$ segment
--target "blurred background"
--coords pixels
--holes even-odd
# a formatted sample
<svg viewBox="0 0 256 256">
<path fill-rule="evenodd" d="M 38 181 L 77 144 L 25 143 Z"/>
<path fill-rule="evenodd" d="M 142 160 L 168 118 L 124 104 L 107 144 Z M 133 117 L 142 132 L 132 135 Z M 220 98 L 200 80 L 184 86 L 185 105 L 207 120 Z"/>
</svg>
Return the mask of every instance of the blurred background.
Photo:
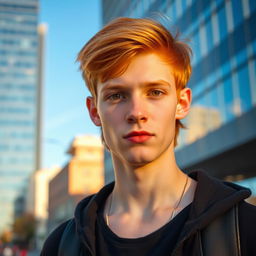
<svg viewBox="0 0 256 256">
<path fill-rule="evenodd" d="M 188 128 L 180 133 L 176 156 L 180 167 L 186 172 L 195 169 L 202 169 L 216 177 L 248 187 L 253 191 L 249 201 L 255 204 L 256 186 L 256 91 L 256 0 L 78 0 L 74 1 L 22 0 L 0 0 L 0 220 L 0 255 L 14 250 L 18 256 L 20 252 L 38 255 L 45 238 L 55 226 L 73 216 L 75 206 L 83 197 L 96 192 L 105 184 L 113 180 L 113 170 L 109 153 L 102 146 L 99 135 L 99 131 L 91 122 L 85 108 L 85 99 L 89 94 L 78 70 L 76 59 L 77 54 L 84 44 L 105 24 L 114 18 L 121 16 L 134 17 L 149 17 L 157 19 L 169 27 L 172 32 L 179 30 L 183 38 L 190 39 L 189 43 L 193 51 L 193 72 L 189 85 L 193 92 L 193 105 L 185 123 Z"/>
</svg>

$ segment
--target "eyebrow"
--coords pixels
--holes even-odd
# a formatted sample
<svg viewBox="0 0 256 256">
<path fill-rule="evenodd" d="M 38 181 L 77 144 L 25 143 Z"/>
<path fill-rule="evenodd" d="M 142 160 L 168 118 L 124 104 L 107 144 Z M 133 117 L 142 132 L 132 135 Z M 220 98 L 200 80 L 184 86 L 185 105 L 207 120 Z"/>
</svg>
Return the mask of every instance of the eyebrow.
<svg viewBox="0 0 256 256">
<path fill-rule="evenodd" d="M 166 86 L 171 87 L 171 84 L 168 82 L 164 80 L 160 79 L 160 80 L 153 81 L 141 83 L 140 85 L 143 87 L 151 87 L 160 86 L 158 85 L 162 86 Z M 113 83 L 109 82 L 111 83 L 106 83 L 104 87 L 103 86 L 102 91 L 109 90 L 107 89 L 113 90 L 122 88 L 126 88 L 125 84 L 121 83 Z"/>
<path fill-rule="evenodd" d="M 142 83 L 143 86 L 148 87 L 146 86 L 152 87 L 150 86 L 154 87 L 153 86 L 161 85 L 170 87 L 171 85 L 170 83 L 164 80 L 161 79 L 159 80 L 148 82 Z"/>
</svg>

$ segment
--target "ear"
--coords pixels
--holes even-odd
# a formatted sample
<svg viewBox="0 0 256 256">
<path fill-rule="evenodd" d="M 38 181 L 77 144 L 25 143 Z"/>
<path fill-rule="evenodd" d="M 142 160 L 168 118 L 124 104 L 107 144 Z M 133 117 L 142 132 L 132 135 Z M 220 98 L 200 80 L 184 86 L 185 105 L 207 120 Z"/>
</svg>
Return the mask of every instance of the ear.
<svg viewBox="0 0 256 256">
<path fill-rule="evenodd" d="M 101 126 L 101 121 L 99 116 L 98 113 L 95 101 L 96 100 L 92 97 L 87 97 L 86 101 L 86 105 L 91 119 L 96 126 Z"/>
<path fill-rule="evenodd" d="M 176 109 L 176 119 L 182 119 L 186 117 L 189 112 L 190 107 L 192 98 L 192 92 L 190 88 L 185 88 L 181 90 L 178 96 L 178 101 Z"/>
</svg>

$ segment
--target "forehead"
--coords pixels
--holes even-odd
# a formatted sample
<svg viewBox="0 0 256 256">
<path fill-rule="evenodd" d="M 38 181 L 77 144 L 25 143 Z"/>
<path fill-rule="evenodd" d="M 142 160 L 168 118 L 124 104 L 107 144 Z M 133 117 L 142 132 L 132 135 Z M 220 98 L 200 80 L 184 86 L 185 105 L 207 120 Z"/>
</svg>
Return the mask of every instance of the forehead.
<svg viewBox="0 0 256 256">
<path fill-rule="evenodd" d="M 132 86 L 150 84 L 154 83 L 157 81 L 164 81 L 162 82 L 175 85 L 174 76 L 173 77 L 172 67 L 166 62 L 156 53 L 148 53 L 146 54 L 141 54 L 137 56 L 132 59 L 124 72 L 118 76 L 107 80 L 103 82 L 99 82 L 97 88 L 98 94 L 106 87 L 110 85 L 115 85 Z"/>
</svg>

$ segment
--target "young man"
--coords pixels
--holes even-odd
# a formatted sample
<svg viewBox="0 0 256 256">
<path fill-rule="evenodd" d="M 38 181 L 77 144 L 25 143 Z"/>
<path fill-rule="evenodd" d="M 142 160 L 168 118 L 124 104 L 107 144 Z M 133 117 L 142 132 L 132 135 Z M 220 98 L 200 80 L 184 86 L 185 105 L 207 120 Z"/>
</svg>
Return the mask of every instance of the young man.
<svg viewBox="0 0 256 256">
<path fill-rule="evenodd" d="M 256 255 L 256 247 L 253 242 L 254 236 L 256 211 L 255 207 L 243 201 L 251 194 L 248 190 L 231 183 L 222 182 L 212 178 L 201 172 L 194 172 L 187 176 L 176 164 L 174 152 L 179 128 L 183 127 L 181 121 L 189 112 L 191 100 L 191 89 L 185 88 L 191 73 L 190 57 L 191 51 L 187 45 L 171 35 L 162 25 L 149 19 L 118 18 L 107 25 L 90 40 L 80 52 L 78 57 L 83 75 L 92 96 L 87 98 L 87 105 L 92 121 L 102 129 L 102 138 L 112 157 L 115 174 L 115 182 L 104 187 L 100 192 L 81 201 L 75 210 L 75 218 L 62 224 L 48 238 L 40 255 L 88 255 L 92 256 L 137 255 L 149 256 L 182 255 Z"/>
</svg>

